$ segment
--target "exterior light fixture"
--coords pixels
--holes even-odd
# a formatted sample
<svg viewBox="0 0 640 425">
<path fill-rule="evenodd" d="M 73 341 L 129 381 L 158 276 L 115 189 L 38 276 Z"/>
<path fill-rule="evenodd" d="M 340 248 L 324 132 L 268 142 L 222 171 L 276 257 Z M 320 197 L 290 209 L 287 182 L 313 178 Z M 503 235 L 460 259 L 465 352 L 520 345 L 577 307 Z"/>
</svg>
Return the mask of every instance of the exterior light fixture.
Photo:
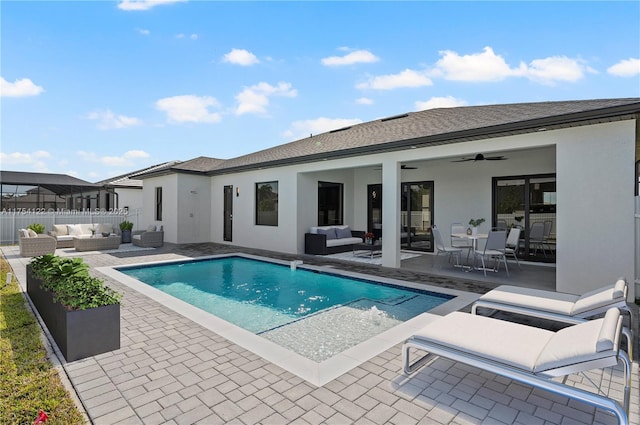
<svg viewBox="0 0 640 425">
<path fill-rule="evenodd" d="M 236 187 L 236 197 L 239 197 L 240 193 L 239 187 Z"/>
</svg>

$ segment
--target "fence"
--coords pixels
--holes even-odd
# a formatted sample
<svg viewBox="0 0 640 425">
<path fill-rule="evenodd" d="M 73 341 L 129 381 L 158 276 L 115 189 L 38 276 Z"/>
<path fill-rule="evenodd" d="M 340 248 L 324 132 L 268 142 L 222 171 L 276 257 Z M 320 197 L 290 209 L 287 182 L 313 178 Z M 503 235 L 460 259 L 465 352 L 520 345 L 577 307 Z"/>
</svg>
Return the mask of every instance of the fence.
<svg viewBox="0 0 640 425">
<path fill-rule="evenodd" d="M 130 221 L 134 224 L 134 229 L 139 228 L 142 217 L 142 209 L 130 210 L 115 210 L 111 211 L 99 210 L 67 210 L 49 211 L 29 210 L 20 209 L 9 211 L 4 210 L 0 212 L 0 245 L 14 245 L 18 243 L 18 229 L 26 228 L 30 224 L 35 223 L 39 223 L 45 226 L 46 231 L 52 230 L 54 224 L 96 224 L 107 223 L 117 225 L 126 220 Z"/>
<path fill-rule="evenodd" d="M 640 196 L 636 196 L 635 209 L 635 295 L 636 299 L 640 299 Z"/>
</svg>

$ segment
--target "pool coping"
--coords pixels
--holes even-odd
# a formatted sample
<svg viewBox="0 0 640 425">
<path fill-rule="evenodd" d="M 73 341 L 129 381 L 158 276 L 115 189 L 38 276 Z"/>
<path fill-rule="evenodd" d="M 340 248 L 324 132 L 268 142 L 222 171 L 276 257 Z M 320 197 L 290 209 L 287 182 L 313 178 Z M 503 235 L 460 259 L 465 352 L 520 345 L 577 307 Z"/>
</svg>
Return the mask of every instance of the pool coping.
<svg viewBox="0 0 640 425">
<path fill-rule="evenodd" d="M 449 295 L 455 297 L 440 305 L 405 322 L 379 334 L 322 362 L 313 361 L 262 337 L 224 320 L 124 274 L 116 269 L 145 266 L 229 257 L 233 256 L 290 266 L 291 262 L 243 253 L 229 253 L 225 254 L 197 257 L 187 257 L 182 259 L 147 262 L 115 266 L 99 267 L 95 270 L 120 283 L 144 295 L 166 307 L 274 364 L 316 386 L 322 386 L 408 338 L 420 329 L 440 316 L 459 310 L 475 301 L 480 295 L 467 292 L 383 277 L 367 275 L 336 269 L 332 267 L 308 265 L 297 261 L 295 267 L 312 271 L 328 273 L 344 277 L 373 281 L 396 286 Z"/>
</svg>

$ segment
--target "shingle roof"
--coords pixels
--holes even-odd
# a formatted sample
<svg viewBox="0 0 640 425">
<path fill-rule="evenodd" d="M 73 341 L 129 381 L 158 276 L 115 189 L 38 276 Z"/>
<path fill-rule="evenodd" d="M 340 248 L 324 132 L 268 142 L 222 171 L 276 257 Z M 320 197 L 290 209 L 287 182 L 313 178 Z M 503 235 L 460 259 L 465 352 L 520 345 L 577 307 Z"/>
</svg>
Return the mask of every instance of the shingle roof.
<svg viewBox="0 0 640 425">
<path fill-rule="evenodd" d="M 134 178 L 139 174 L 150 172 L 175 165 L 180 163 L 182 161 L 175 160 L 150 166 L 142 169 L 117 176 L 97 182 L 95 183 L 98 184 L 108 186 L 137 187 L 142 187 L 143 183 L 142 181 Z"/>
<path fill-rule="evenodd" d="M 407 142 L 421 145 L 438 144 L 477 139 L 506 132 L 511 133 L 533 131 L 542 127 L 573 125 L 577 122 L 640 112 L 640 98 L 571 101 L 509 104 L 448 108 L 440 108 L 408 113 L 364 123 L 324 133 L 239 157 L 220 162 L 208 172 L 214 174 L 234 171 L 238 169 L 274 166 L 278 164 L 319 160 L 324 157 L 348 156 L 387 150 L 407 149 Z"/>
</svg>

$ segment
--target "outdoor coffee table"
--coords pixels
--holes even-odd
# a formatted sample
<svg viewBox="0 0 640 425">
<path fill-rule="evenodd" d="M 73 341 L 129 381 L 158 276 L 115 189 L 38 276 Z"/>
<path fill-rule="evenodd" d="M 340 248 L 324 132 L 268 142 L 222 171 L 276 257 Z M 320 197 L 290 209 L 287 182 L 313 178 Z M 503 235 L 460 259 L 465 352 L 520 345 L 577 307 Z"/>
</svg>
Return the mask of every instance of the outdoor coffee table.
<svg viewBox="0 0 640 425">
<path fill-rule="evenodd" d="M 368 254 L 372 260 L 374 256 L 374 253 L 379 252 L 381 253 L 382 248 L 382 244 L 381 243 L 375 244 L 360 243 L 358 244 L 354 244 L 352 248 L 353 248 L 353 255 L 356 256 L 360 256 L 362 255 L 357 255 L 357 251 L 368 251 Z"/>
<path fill-rule="evenodd" d="M 116 235 L 105 237 L 98 235 L 93 236 L 75 237 L 73 240 L 75 251 L 94 251 L 118 249 L 120 244 L 121 239 L 120 236 Z"/>
</svg>

